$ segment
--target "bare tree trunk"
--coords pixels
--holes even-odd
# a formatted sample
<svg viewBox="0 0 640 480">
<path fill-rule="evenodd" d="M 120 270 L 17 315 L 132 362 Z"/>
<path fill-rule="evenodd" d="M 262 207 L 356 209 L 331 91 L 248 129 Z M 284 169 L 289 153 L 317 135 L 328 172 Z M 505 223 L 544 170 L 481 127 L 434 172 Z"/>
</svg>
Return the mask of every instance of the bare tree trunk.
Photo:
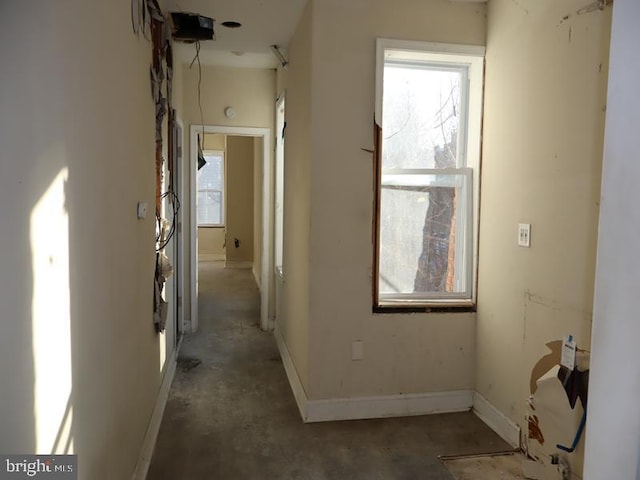
<svg viewBox="0 0 640 480">
<path fill-rule="evenodd" d="M 414 293 L 440 293 L 453 290 L 453 254 L 455 247 L 455 229 L 453 225 L 455 216 L 456 192 L 454 187 L 430 187 L 428 201 L 429 203 L 425 217 L 423 229 L 423 245 L 414 282 Z M 455 144 L 452 140 L 442 148 L 437 148 L 435 152 L 435 162 L 436 168 L 443 168 L 455 166 Z"/>
<path fill-rule="evenodd" d="M 442 292 L 446 291 L 449 266 L 449 251 L 455 192 L 454 187 L 431 187 L 429 191 L 429 203 L 423 229 L 423 249 L 419 258 L 418 267 L 414 283 L 414 292 Z"/>
</svg>

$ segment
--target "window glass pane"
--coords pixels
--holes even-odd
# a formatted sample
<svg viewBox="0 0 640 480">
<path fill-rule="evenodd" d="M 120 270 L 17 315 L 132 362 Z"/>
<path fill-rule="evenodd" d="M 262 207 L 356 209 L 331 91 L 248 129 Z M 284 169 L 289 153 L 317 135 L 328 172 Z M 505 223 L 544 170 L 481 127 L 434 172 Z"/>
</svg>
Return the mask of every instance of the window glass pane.
<svg viewBox="0 0 640 480">
<path fill-rule="evenodd" d="M 224 166 L 224 156 L 218 152 L 213 153 L 204 153 L 206 164 L 197 171 L 198 196 L 197 201 L 197 219 L 199 225 L 222 225 L 224 222 L 223 216 Z"/>
<path fill-rule="evenodd" d="M 198 190 L 206 189 L 223 190 L 224 180 L 224 172 L 223 168 L 224 164 L 222 155 L 218 154 L 206 154 L 204 155 L 206 162 L 205 166 L 198 171 Z"/>
<path fill-rule="evenodd" d="M 483 49 L 469 46 L 445 45 L 386 39 L 377 39 L 376 120 L 380 126 L 378 202 L 376 266 L 377 270 L 376 289 L 378 306 L 404 305 L 453 306 L 467 306 L 475 301 L 475 241 L 478 177 L 474 169 L 479 166 L 482 87 Z"/>
<path fill-rule="evenodd" d="M 379 291 L 382 297 L 386 295 L 424 298 L 429 296 L 440 297 L 465 293 L 467 289 L 467 209 L 470 186 L 470 175 L 460 174 L 447 175 L 383 175 L 381 190 L 380 245 L 379 268 Z"/>
<path fill-rule="evenodd" d="M 395 62 L 385 62 L 382 119 L 383 127 L 382 160 L 383 169 L 404 168 L 454 168 L 464 166 L 458 156 L 459 135 L 463 135 L 462 129 L 465 123 L 461 121 L 461 109 L 462 103 L 461 86 L 466 70 L 462 67 L 447 67 Z"/>
<path fill-rule="evenodd" d="M 221 224 L 222 217 L 221 213 L 222 211 L 221 192 L 213 191 L 202 191 L 198 193 L 198 224 L 213 225 Z"/>
</svg>

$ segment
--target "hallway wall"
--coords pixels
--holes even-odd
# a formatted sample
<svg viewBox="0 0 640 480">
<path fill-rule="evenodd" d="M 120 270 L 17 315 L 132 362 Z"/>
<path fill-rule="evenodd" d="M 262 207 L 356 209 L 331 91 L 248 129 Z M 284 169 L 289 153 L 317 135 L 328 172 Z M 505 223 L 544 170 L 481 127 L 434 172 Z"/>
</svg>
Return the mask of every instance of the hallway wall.
<svg viewBox="0 0 640 480">
<path fill-rule="evenodd" d="M 253 171 L 254 159 L 254 137 L 227 136 L 227 190 L 226 195 L 227 201 L 226 212 L 227 264 L 240 264 L 253 261 L 254 228 L 254 175 Z"/>
<path fill-rule="evenodd" d="M 526 433 L 525 407 L 532 369 L 539 359 L 550 352 L 544 344 L 573 334 L 580 348 L 589 349 L 590 342 L 602 155 L 605 114 L 611 9 L 582 14 L 575 13 L 586 3 L 579 0 L 560 2 L 549 0 L 492 0 L 489 5 L 489 20 L 486 63 L 478 313 L 477 328 L 476 390 Z M 531 223 L 531 249 L 517 246 L 517 223 Z M 581 473 L 581 455 L 572 454 L 573 470 Z M 574 432 L 566 432 L 570 442 Z"/>
<path fill-rule="evenodd" d="M 198 67 L 190 68 L 185 63 L 175 68 L 182 68 L 183 80 L 183 92 L 185 132 L 186 132 L 184 178 L 189 179 L 190 144 L 189 139 L 191 125 L 201 125 L 202 121 L 207 125 L 270 128 L 273 132 L 275 101 L 275 70 L 269 69 L 241 68 L 210 66 L 202 65 L 202 90 L 201 95 L 203 114 L 203 119 L 201 120 L 198 102 Z M 190 256 L 190 221 L 187 215 L 184 226 L 186 254 Z M 231 105 L 236 111 L 236 116 L 232 119 L 225 118 L 224 109 Z M 186 306 L 186 319 L 190 320 L 191 314 L 189 302 L 185 302 Z M 191 278 L 190 264 L 186 263 L 186 278 Z M 185 298 L 191 298 L 190 286 L 186 285 Z M 186 200 L 183 207 L 187 213 L 191 207 Z M 185 191 L 185 200 L 191 197 L 188 187 Z"/>
<path fill-rule="evenodd" d="M 309 293 L 310 271 L 310 250 L 311 130 L 311 97 L 312 83 L 311 68 L 312 46 L 311 42 L 313 4 L 310 0 L 306 5 L 288 50 L 289 64 L 286 69 L 278 68 L 278 94 L 286 91 L 286 132 L 284 170 L 283 266 L 284 281 L 277 279 L 277 315 L 275 328 L 284 341 L 292 359 L 297 375 L 305 389 L 309 388 L 308 366 L 309 362 L 309 342 L 310 316 Z"/>
<path fill-rule="evenodd" d="M 154 135 L 155 111 L 149 88 L 150 43 L 132 33 L 129 3 L 68 0 L 63 9 L 56 2 L 0 2 L 0 200 L 1 243 L 0 258 L 0 385 L 0 451 L 4 453 L 30 453 L 75 452 L 80 456 L 80 480 L 126 479 L 133 473 L 161 381 L 163 336 L 154 332 L 152 313 L 155 232 L 153 209 L 155 194 Z M 136 218 L 136 202 L 147 201 L 150 213 L 144 221 Z"/>
<path fill-rule="evenodd" d="M 372 314 L 372 269 L 373 167 L 372 156 L 361 149 L 371 149 L 375 96 L 375 42 L 377 37 L 481 45 L 486 41 L 485 4 L 448 2 L 440 0 L 351 0 L 313 0 L 311 88 L 311 154 L 310 262 L 309 302 L 310 308 L 309 398 L 316 399 L 387 396 L 474 389 L 475 333 L 475 313 L 436 313 Z M 364 360 L 352 361 L 351 351 L 354 340 L 364 343 Z"/>
</svg>

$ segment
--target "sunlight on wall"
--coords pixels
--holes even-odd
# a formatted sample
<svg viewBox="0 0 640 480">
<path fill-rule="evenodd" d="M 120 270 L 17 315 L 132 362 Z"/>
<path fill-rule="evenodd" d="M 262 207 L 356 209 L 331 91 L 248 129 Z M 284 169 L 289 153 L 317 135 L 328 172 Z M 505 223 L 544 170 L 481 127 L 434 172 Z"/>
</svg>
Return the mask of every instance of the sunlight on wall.
<svg viewBox="0 0 640 480">
<path fill-rule="evenodd" d="M 158 334 L 159 350 L 159 369 L 161 373 L 164 368 L 166 361 L 167 352 L 166 337 L 167 336 L 163 333 Z"/>
<path fill-rule="evenodd" d="M 34 383 L 34 414 L 36 429 L 36 452 L 41 454 L 73 452 L 73 445 L 71 427 L 73 414 L 71 402 L 72 380 L 70 316 L 68 215 L 65 203 L 65 187 L 69 172 L 65 166 L 58 174 L 32 210 L 30 223 L 33 277 L 33 348 L 35 379 Z"/>
<path fill-rule="evenodd" d="M 170 275 L 163 287 L 162 292 L 163 297 L 169 304 L 168 315 L 166 321 L 166 329 L 157 336 L 159 347 L 159 372 L 163 373 L 167 358 L 167 354 L 171 352 L 169 342 L 173 342 L 173 332 L 175 321 L 174 315 L 173 296 L 172 294 L 174 286 L 173 281 L 173 275 Z M 173 207 L 170 196 L 165 196 L 161 204 L 161 212 L 162 218 L 167 219 L 169 222 L 177 220 L 171 218 L 174 213 Z M 167 168 L 167 161 L 163 166 L 162 186 L 161 187 L 163 192 L 168 192 L 170 189 L 171 174 Z M 175 244 L 175 236 L 166 245 L 164 253 L 169 256 L 169 262 L 173 264 L 173 251 Z M 167 229 L 170 229 L 171 223 L 165 223 Z"/>
</svg>

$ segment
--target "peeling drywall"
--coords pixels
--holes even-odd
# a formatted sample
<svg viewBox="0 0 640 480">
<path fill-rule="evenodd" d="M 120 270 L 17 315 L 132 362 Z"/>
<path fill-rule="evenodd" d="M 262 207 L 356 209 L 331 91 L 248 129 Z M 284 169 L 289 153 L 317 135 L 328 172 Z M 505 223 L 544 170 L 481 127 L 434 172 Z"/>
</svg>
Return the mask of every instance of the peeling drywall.
<svg viewBox="0 0 640 480">
<path fill-rule="evenodd" d="M 486 61 L 479 274 L 477 333 L 476 390 L 528 433 L 527 399 L 536 389 L 536 380 L 559 360 L 558 341 L 571 333 L 581 348 L 588 348 L 590 341 L 604 123 L 603 105 L 606 97 L 611 8 L 577 15 L 588 2 L 577 0 L 558 2 L 546 0 L 492 0 L 489 4 L 489 21 Z M 519 223 L 531 223 L 531 248 L 517 246 L 517 227 Z M 531 427 L 539 427 L 547 446 L 550 441 L 541 413 L 536 410 Z M 572 456 L 572 468 L 580 475 L 581 453 L 577 450 Z M 562 441 L 570 444 L 575 433 L 571 426 Z"/>
</svg>

